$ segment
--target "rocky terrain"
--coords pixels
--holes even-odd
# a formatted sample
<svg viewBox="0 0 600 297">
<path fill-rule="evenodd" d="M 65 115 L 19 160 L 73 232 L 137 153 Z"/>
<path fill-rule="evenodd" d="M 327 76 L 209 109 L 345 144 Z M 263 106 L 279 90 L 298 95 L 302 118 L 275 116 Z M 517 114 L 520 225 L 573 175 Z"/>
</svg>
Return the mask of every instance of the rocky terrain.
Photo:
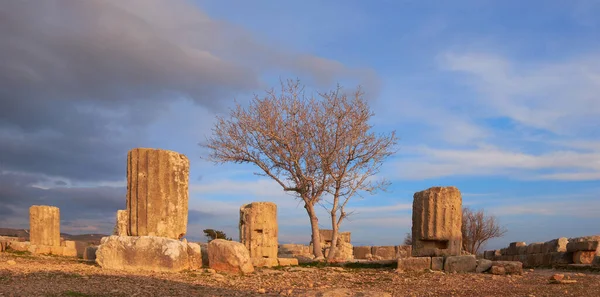
<svg viewBox="0 0 600 297">
<path fill-rule="evenodd" d="M 102 269 L 94 263 L 66 257 L 29 255 L 25 253 L 1 253 L 0 258 L 0 296 L 330 296 L 516 296 L 597 296 L 600 291 L 600 274 L 596 272 L 572 271 L 557 271 L 546 269 L 527 270 L 523 275 L 497 276 L 488 274 L 460 273 L 447 274 L 440 272 L 398 273 L 391 268 L 292 267 L 284 268 L 260 269 L 249 275 L 231 275 L 216 273 L 209 269 L 176 273 L 127 272 Z M 551 284 L 550 277 L 559 272 L 570 282 L 562 284 Z M 356 292 L 370 293 L 361 295 Z"/>
</svg>

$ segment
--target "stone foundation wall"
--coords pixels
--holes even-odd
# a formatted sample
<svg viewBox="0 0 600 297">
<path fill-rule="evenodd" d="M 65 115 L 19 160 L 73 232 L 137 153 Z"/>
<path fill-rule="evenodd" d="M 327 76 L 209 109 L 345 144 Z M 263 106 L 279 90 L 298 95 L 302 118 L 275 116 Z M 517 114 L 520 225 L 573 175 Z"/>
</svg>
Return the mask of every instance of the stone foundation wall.
<svg viewBox="0 0 600 297">
<path fill-rule="evenodd" d="M 489 260 L 502 261 L 518 261 L 522 263 L 524 267 L 545 267 L 557 265 L 574 264 L 594 264 L 595 258 L 600 256 L 600 235 L 595 236 L 591 236 L 572 238 L 568 239 L 564 237 L 544 242 L 526 244 L 525 242 L 512 242 L 508 247 L 498 250 L 484 251 L 484 258 Z"/>
<path fill-rule="evenodd" d="M 410 257 L 411 256 L 412 246 L 408 245 L 402 245 L 398 246 L 357 246 L 353 247 L 354 259 L 381 260 L 392 260 Z"/>
</svg>

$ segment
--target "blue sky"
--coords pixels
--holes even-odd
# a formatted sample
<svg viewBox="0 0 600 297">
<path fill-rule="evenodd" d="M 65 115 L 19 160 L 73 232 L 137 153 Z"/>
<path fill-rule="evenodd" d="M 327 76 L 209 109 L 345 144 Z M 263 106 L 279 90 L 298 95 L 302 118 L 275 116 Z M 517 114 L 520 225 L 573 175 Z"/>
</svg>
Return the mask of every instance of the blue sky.
<svg viewBox="0 0 600 297">
<path fill-rule="evenodd" d="M 196 144 L 209 135 L 216 114 L 224 114 L 235 99 L 244 103 L 252 95 L 278 83 L 279 77 L 297 77 L 315 89 L 329 89 L 339 82 L 349 89 L 362 85 L 375 113 L 372 123 L 377 131 L 396 131 L 399 137 L 399 152 L 384 165 L 381 175 L 393 182 L 388 191 L 352 201 L 349 207 L 357 212 L 341 228 L 351 232 L 354 245 L 399 245 L 411 226 L 412 193 L 434 186 L 457 186 L 463 194 L 463 204 L 496 215 L 509 232 L 502 238 L 490 241 L 488 248 L 499 248 L 513 241 L 538 242 L 564 236 L 571 237 L 600 233 L 600 44 L 600 2 L 592 0 L 570 1 L 493 1 L 489 0 L 425 1 L 200 1 L 174 1 L 169 4 L 153 1 L 114 5 L 141 20 L 139 27 L 148 26 L 165 41 L 178 46 L 186 71 L 167 72 L 181 80 L 155 80 L 154 84 L 164 82 L 175 94 L 158 96 L 152 118 L 143 125 L 121 126 L 126 131 L 136 131 L 122 148 L 138 146 L 171 149 L 185 154 L 191 159 L 190 208 L 205 215 L 194 216 L 188 227 L 190 237 L 199 238 L 203 228 L 221 229 L 237 238 L 238 209 L 242 204 L 254 201 L 271 201 L 279 204 L 280 242 L 308 243 L 310 232 L 308 219 L 302 205 L 281 190 L 274 182 L 254 176 L 255 167 L 244 165 L 213 166 L 200 158 L 206 152 Z M 71 187 L 105 185 L 119 187 L 125 182 L 123 174 L 117 178 L 94 179 L 85 181 L 64 178 Z M 194 83 L 213 80 L 216 85 L 210 96 L 195 94 Z M 327 214 L 321 212 L 321 228 L 330 228 Z M 132 31 L 122 31 L 140 39 L 145 36 Z M 127 111 L 144 110 L 142 105 L 136 105 Z M 95 229 L 71 227 L 72 232 Z M 112 117 L 120 109 L 107 108 Z M 210 98 L 221 98 L 213 105 Z"/>
</svg>

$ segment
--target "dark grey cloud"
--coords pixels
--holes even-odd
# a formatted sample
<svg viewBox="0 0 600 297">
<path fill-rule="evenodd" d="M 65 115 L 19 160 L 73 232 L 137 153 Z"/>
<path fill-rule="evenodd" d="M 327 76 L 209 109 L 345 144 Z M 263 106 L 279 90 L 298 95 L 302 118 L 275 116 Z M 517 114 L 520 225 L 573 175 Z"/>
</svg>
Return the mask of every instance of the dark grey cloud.
<svg viewBox="0 0 600 297">
<path fill-rule="evenodd" d="M 332 83 L 337 76 L 351 76 L 374 84 L 377 80 L 372 72 L 348 68 L 338 62 L 267 46 L 248 31 L 225 22 L 213 20 L 190 2 L 181 0 L 86 0 L 20 0 L 0 2 L 0 141 L 0 170 L 2 177 L 0 192 L 0 212 L 3 218 L 21 216 L 23 210 L 36 203 L 53 203 L 60 207 L 65 220 L 76 222 L 81 217 L 114 217 L 113 212 L 125 201 L 120 188 L 88 186 L 100 182 L 118 182 L 125 178 L 126 152 L 133 147 L 148 146 L 148 127 L 166 115 L 171 104 L 177 100 L 190 100 L 210 111 L 220 111 L 237 94 L 246 94 L 264 88 L 260 76 L 266 71 L 286 70 L 320 84 Z M 47 188 L 36 188 L 37 183 L 49 184 Z M 88 188 L 72 188 L 73 184 Z"/>
<path fill-rule="evenodd" d="M 44 183 L 48 183 L 49 179 L 37 175 L 1 172 L 0 178 L 0 223 L 4 226 L 20 227 L 27 225 L 29 217 L 28 210 L 31 205 L 49 205 L 59 207 L 61 212 L 61 225 L 67 225 L 80 221 L 99 226 L 114 225 L 116 210 L 125 208 L 126 200 L 125 195 L 126 187 L 109 187 L 105 186 L 89 187 L 71 187 L 43 188 Z"/>
</svg>

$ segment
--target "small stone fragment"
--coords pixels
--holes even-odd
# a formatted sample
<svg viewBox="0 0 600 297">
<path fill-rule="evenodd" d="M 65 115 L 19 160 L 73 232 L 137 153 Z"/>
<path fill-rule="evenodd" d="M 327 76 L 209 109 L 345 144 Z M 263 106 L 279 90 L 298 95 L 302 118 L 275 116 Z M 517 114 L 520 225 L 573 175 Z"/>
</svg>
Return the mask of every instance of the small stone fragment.
<svg viewBox="0 0 600 297">
<path fill-rule="evenodd" d="M 7 264 L 13 266 L 11 265 L 16 265 L 16 262 L 13 260 L 9 260 L 8 259 Z"/>
</svg>

